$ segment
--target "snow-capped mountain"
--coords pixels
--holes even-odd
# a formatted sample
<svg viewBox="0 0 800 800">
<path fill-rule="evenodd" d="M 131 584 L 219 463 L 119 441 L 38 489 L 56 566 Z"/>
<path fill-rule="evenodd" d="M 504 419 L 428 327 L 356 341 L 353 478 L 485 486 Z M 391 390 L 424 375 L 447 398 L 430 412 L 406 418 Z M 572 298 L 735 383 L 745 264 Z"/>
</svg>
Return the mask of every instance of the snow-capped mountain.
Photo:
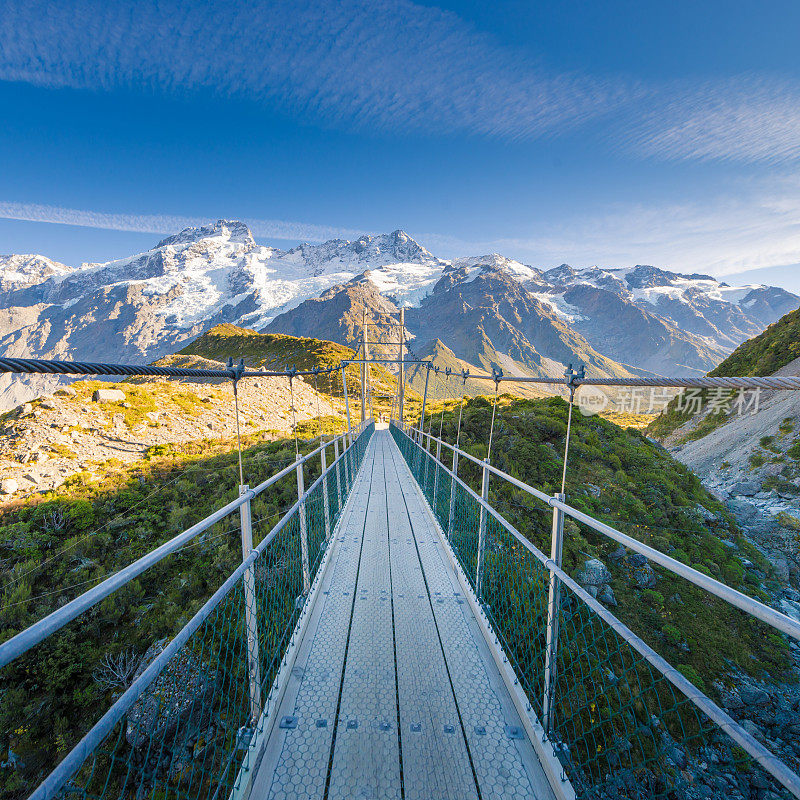
<svg viewBox="0 0 800 800">
<path fill-rule="evenodd" d="M 386 312 L 405 305 L 417 349 L 430 351 L 438 338 L 461 360 L 484 367 L 513 363 L 526 372 L 557 372 L 566 359 L 586 360 L 596 372 L 620 372 L 628 369 L 664 372 L 708 371 L 738 344 L 799 304 L 800 298 L 781 289 L 761 286 L 731 287 L 705 275 L 680 275 L 651 267 L 575 270 L 566 265 L 545 272 L 497 254 L 450 261 L 436 257 L 402 231 L 282 250 L 257 244 L 244 223 L 222 221 L 200 228 L 189 228 L 159 242 L 152 250 L 116 261 L 72 268 L 36 255 L 0 256 L 0 345 L 5 356 L 151 361 L 173 351 L 219 322 L 345 341 L 357 334 L 355 309 L 367 305 Z M 29 398 L 34 388 L 5 378 L 3 406 Z"/>
</svg>

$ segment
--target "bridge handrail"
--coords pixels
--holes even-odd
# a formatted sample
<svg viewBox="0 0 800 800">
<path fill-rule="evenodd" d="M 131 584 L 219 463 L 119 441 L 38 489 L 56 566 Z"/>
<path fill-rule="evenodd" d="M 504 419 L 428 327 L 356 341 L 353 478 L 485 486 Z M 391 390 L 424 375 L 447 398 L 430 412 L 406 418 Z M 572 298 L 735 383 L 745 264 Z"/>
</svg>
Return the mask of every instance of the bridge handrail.
<svg viewBox="0 0 800 800">
<path fill-rule="evenodd" d="M 134 562 L 123 568 L 53 612 L 12 637 L 0 645 L 0 669 L 83 613 L 174 552 L 280 480 L 295 471 L 299 463 L 304 464 L 335 442 L 347 437 L 349 433 L 342 433 L 295 461 L 254 488 L 244 492 L 234 500 Z M 326 475 L 347 452 L 347 447 L 326 471 Z M 353 429 L 354 436 L 359 435 L 367 423 L 366 422 Z M 324 476 L 320 475 L 313 487 Z"/>
<path fill-rule="evenodd" d="M 50 800 L 56 796 L 68 780 L 72 777 L 139 699 L 171 660 L 184 646 L 252 565 L 262 554 L 321 483 L 347 455 L 348 451 L 344 450 L 312 483 L 287 511 L 270 531 L 179 632 L 122 695 L 112 705 L 28 798 L 28 800 Z M 367 420 L 353 429 L 355 445 L 355 434 L 361 435 L 373 421 Z M 261 491 L 287 472 L 283 470 L 257 487 Z M 319 448 L 305 456 L 306 461 L 323 448 Z M 244 493 L 241 498 L 243 503 L 251 493 Z M 296 469 L 297 462 L 293 462 L 291 469 Z"/>
<path fill-rule="evenodd" d="M 559 509 L 577 521 L 637 552 L 690 582 L 775 628 L 800 641 L 800 622 L 733 588 L 602 522 L 556 498 L 549 495 L 495 467 L 428 433 L 422 432 L 425 437 L 457 453 L 459 458 L 463 457 L 551 506 Z M 417 435 L 420 429 L 412 428 Z"/>
<path fill-rule="evenodd" d="M 393 426 L 402 433 L 431 459 L 475 501 L 518 541 L 523 546 L 622 638 L 727 734 L 768 772 L 798 797 L 800 797 L 800 777 L 743 728 L 710 698 L 702 692 L 681 673 L 654 650 L 583 588 L 550 558 L 543 553 L 485 500 L 452 471 L 404 430 L 392 422 Z"/>
</svg>

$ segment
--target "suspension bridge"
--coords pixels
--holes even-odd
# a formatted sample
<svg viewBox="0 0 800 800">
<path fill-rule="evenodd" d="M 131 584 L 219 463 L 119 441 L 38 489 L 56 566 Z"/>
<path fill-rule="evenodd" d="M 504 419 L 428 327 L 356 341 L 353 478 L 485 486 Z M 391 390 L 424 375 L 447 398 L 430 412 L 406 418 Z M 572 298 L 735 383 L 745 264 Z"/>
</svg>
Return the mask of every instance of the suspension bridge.
<svg viewBox="0 0 800 800">
<path fill-rule="evenodd" d="M 415 425 L 405 415 L 404 337 L 396 357 L 370 360 L 365 325 L 364 348 L 352 363 L 362 365 L 361 421 L 351 421 L 344 363 L 341 367 L 348 428 L 252 488 L 242 478 L 238 498 L 0 645 L 1 670 L 222 520 L 236 517 L 242 543 L 242 562 L 39 785 L 31 787 L 30 798 L 225 798 L 267 800 L 282 798 L 537 799 L 800 797 L 800 776 L 562 570 L 565 519 L 571 518 L 757 619 L 770 631 L 800 642 L 800 625 L 789 616 L 572 507 L 564 493 L 548 494 L 478 458 L 423 427 L 429 375 L 463 379 L 417 358 L 410 362 L 426 373 L 421 415 Z M 265 374 L 297 378 L 298 371 L 247 370 L 241 362 L 216 371 L 0 359 L 0 371 L 228 378 L 234 382 Z M 543 553 L 489 503 L 489 481 L 510 485 L 552 516 L 551 552 Z M 296 500 L 266 536 L 254 546 L 251 503 L 284 481 L 296 482 Z M 369 414 L 368 364 L 393 361 L 399 376 L 390 422 L 376 424 Z M 663 379 L 659 385 L 730 385 L 800 390 L 799 379 L 697 379 Z M 581 383 L 607 383 L 570 372 L 564 379 L 530 379 L 563 386 L 571 401 Z M 495 371 L 490 453 L 502 374 Z M 480 475 L 480 490 L 465 481 L 465 467 Z M 308 487 L 304 478 L 313 461 L 320 473 Z M 651 385 L 647 379 L 628 379 L 628 385 Z"/>
</svg>

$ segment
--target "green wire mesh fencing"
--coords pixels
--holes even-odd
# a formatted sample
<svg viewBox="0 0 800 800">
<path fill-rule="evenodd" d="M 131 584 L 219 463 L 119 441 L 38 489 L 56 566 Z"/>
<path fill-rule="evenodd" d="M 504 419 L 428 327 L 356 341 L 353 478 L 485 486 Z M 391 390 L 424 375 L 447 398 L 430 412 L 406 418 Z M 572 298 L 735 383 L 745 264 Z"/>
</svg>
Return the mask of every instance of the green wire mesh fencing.
<svg viewBox="0 0 800 800">
<path fill-rule="evenodd" d="M 593 800 L 668 798 L 674 800 L 713 798 L 732 800 L 773 800 L 795 796 L 782 786 L 641 653 L 621 632 L 631 633 L 571 581 L 559 580 L 557 612 L 550 621 L 558 632 L 549 664 L 547 656 L 548 611 L 551 570 L 498 518 L 481 507 L 478 497 L 438 464 L 432 455 L 392 424 L 391 433 L 429 503 L 520 682 L 535 715 L 546 720 L 545 677 L 548 670 L 551 678 L 548 737 L 578 798 Z"/>
<path fill-rule="evenodd" d="M 375 427 L 370 423 L 326 475 L 322 475 L 170 644 L 155 650 L 149 666 L 134 678 L 131 689 L 139 695 L 132 704 L 121 698 L 126 713 L 104 732 L 101 721 L 31 797 L 100 798 L 215 800 L 229 797 L 246 779 L 253 765 L 251 743 L 258 732 L 260 715 L 269 710 L 270 692 L 304 605 L 305 595 L 302 537 L 305 532 L 310 580 L 314 581 Z M 64 775 L 65 763 L 77 757 L 78 768 Z"/>
</svg>

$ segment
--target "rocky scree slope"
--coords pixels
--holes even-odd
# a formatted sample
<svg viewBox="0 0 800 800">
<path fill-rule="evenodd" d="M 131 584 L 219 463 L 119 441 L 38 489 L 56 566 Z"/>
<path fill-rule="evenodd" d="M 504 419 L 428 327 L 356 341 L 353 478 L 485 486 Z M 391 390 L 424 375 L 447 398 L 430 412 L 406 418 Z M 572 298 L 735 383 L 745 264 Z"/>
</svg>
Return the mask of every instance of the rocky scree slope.
<svg viewBox="0 0 800 800">
<path fill-rule="evenodd" d="M 167 453 L 171 447 L 194 442 L 226 441 L 231 448 L 235 445 L 236 425 L 232 387 L 229 382 L 219 383 L 160 380 L 113 383 L 83 380 L 21 405 L 2 416 L 2 440 L 0 444 L 0 502 L 57 488 L 77 473 L 86 473 L 89 480 L 107 467 Z M 239 386 L 240 425 L 244 436 L 263 432 L 271 436 L 290 434 L 292 426 L 289 389 L 286 378 L 268 377 L 242 380 Z M 343 402 L 315 389 L 303 379 L 294 379 L 294 401 L 298 423 L 316 423 L 318 411 L 330 427 L 332 420 L 344 426 Z M 206 360 L 201 363 L 211 368 L 221 368 L 220 362 Z M 189 366 L 201 366 L 194 357 Z"/>
<path fill-rule="evenodd" d="M 703 393 L 703 410 L 680 412 L 676 400 L 651 424 L 649 432 L 660 439 L 680 461 L 690 467 L 716 495 L 725 501 L 748 537 L 772 563 L 782 586 L 772 597 L 777 608 L 800 621 L 800 457 L 800 393 L 792 391 L 761 391 L 756 406 L 741 413 L 734 403 L 722 407 L 721 414 L 710 392 Z M 797 355 L 800 338 L 800 312 L 796 311 L 786 315 L 760 335 L 742 345 L 713 371 L 711 375 L 800 376 L 800 359 Z"/>
</svg>

